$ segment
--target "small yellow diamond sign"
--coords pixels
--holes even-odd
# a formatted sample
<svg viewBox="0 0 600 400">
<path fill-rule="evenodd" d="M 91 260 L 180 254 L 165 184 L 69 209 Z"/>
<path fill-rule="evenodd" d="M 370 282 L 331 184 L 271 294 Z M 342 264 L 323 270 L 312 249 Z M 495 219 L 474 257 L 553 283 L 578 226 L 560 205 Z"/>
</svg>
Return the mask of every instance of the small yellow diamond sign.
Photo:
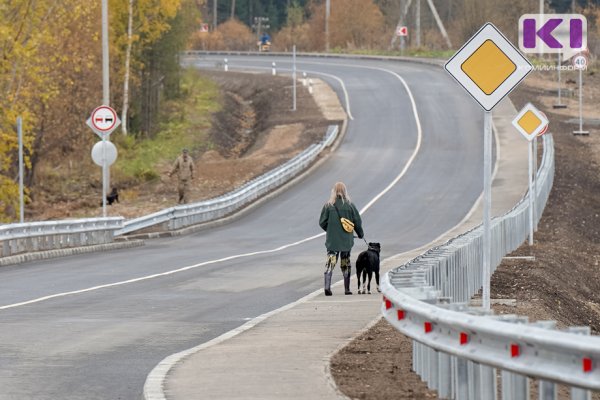
<svg viewBox="0 0 600 400">
<path fill-rule="evenodd" d="M 549 122 L 545 115 L 530 103 L 528 103 L 518 114 L 512 122 L 513 126 L 528 140 L 531 141 L 546 128 Z"/>
<path fill-rule="evenodd" d="M 516 70 L 516 66 L 492 40 L 486 40 L 460 67 L 466 74 L 485 94 L 490 95 Z"/>
<path fill-rule="evenodd" d="M 532 134 L 541 124 L 542 126 L 542 121 L 531 111 L 527 111 L 517 122 L 520 127 L 529 134 Z"/>
<path fill-rule="evenodd" d="M 503 98 L 532 70 L 532 65 L 502 34 L 493 24 L 487 23 L 446 63 L 445 68 L 468 92 L 486 111 L 490 111 Z"/>
</svg>

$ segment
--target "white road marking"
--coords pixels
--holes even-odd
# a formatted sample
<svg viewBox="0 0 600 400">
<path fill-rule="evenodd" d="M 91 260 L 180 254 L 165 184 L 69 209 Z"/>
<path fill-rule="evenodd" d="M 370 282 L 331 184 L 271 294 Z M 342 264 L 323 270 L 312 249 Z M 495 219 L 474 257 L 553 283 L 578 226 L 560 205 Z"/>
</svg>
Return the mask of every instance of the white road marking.
<svg viewBox="0 0 600 400">
<path fill-rule="evenodd" d="M 314 292 L 294 302 L 260 316 L 236 329 L 227 332 L 218 337 L 193 348 L 169 356 L 161 361 L 149 374 L 144 385 L 144 395 L 146 400 L 166 400 L 164 389 L 164 383 L 169 372 L 175 364 L 181 363 L 183 359 L 201 350 L 205 349 L 234 337 L 243 332 L 250 329 L 266 319 L 281 312 L 288 310 L 299 304 L 304 303 L 322 293 L 322 289 L 319 289 Z M 371 206 L 391 189 L 405 174 L 414 161 L 422 143 L 422 129 L 415 101 L 411 91 L 407 84 L 401 76 L 392 71 L 376 68 L 391 74 L 397 77 L 401 81 L 409 96 L 417 126 L 418 138 L 416 147 L 405 166 L 396 178 L 382 191 L 378 194 L 366 205 L 360 211 L 361 214 L 368 210 Z M 310 240 L 325 235 L 323 234 L 313 236 Z M 340 281 L 332 286 L 339 285 L 341 281 Z M 380 297 L 375 295 L 374 298 Z"/>
<path fill-rule="evenodd" d="M 58 298 L 85 293 L 102 289 L 121 286 L 133 283 L 141 282 L 190 270 L 205 266 L 242 258 L 274 253 L 305 243 L 325 235 L 324 232 L 307 238 L 272 249 L 240 254 L 204 262 L 164 272 L 118 282 L 96 286 L 84 289 L 66 292 L 45 296 L 30 300 L 12 304 L 0 306 L 0 311 L 20 307 Z M 368 210 L 371 206 L 391 189 L 403 177 L 414 161 L 422 143 L 422 132 L 421 125 L 414 98 L 410 89 L 407 84 L 401 76 L 392 71 L 381 68 L 367 67 L 363 67 L 366 68 L 379 70 L 391 74 L 399 79 L 407 92 L 411 101 L 413 114 L 416 121 L 418 138 L 416 147 L 411 156 L 398 176 L 382 191 L 378 194 L 360 210 L 361 214 Z M 363 68 L 360 66 L 354 66 L 354 68 Z"/>
<path fill-rule="evenodd" d="M 118 282 L 96 286 L 84 289 L 60 293 L 46 296 L 22 302 L 0 306 L 0 310 L 4 310 L 18 307 L 37 303 L 52 299 L 99 290 L 107 288 L 120 286 L 143 281 L 175 274 L 204 266 L 232 260 L 277 252 L 296 246 L 322 236 L 326 233 L 322 233 L 288 244 L 272 249 L 235 255 L 218 259 L 212 260 L 189 266 L 184 267 L 177 269 L 164 272 Z"/>
</svg>

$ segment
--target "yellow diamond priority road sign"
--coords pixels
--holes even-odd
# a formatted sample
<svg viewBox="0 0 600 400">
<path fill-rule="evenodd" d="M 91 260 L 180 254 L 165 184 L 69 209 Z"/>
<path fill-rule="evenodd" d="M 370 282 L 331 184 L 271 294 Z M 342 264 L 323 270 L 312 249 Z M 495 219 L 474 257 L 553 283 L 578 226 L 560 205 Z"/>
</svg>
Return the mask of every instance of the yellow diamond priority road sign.
<svg viewBox="0 0 600 400">
<path fill-rule="evenodd" d="M 487 112 L 492 110 L 496 104 L 518 85 L 525 76 L 531 72 L 532 66 L 528 60 L 515 48 L 493 24 L 487 23 L 445 64 L 445 68 Z"/>
<path fill-rule="evenodd" d="M 548 126 L 549 121 L 543 113 L 530 103 L 528 103 L 517 115 L 512 122 L 513 126 L 528 140 L 531 141 Z"/>
</svg>

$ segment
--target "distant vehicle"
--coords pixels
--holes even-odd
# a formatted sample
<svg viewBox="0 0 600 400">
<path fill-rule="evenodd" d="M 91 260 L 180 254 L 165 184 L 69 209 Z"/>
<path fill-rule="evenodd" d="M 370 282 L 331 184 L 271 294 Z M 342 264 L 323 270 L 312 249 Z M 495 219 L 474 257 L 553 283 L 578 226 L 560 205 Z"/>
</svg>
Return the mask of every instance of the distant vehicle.
<svg viewBox="0 0 600 400">
<path fill-rule="evenodd" d="M 268 52 L 270 51 L 271 43 L 271 38 L 269 34 L 267 33 L 263 33 L 258 43 L 259 51 L 262 52 Z"/>
</svg>

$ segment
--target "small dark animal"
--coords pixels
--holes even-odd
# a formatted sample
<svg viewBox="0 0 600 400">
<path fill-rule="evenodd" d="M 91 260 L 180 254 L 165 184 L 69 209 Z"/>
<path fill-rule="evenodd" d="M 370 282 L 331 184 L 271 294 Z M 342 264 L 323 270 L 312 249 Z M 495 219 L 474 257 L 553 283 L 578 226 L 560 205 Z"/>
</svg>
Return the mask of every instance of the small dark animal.
<svg viewBox="0 0 600 400">
<path fill-rule="evenodd" d="M 114 186 L 109 194 L 107 194 L 106 199 L 108 205 L 112 205 L 115 201 L 118 203 L 119 203 L 119 198 L 118 189 L 115 187 Z M 102 206 L 102 203 L 99 205 Z"/>
<path fill-rule="evenodd" d="M 381 248 L 380 243 L 369 242 L 367 250 L 360 253 L 357 259 L 356 264 L 358 287 L 358 294 L 371 294 L 370 285 L 373 273 L 375 273 L 377 287 L 377 291 L 381 293 L 379 286 L 380 256 L 380 252 Z M 362 290 L 361 287 L 361 275 L 362 277 Z M 367 275 L 368 277 L 368 284 L 367 281 Z"/>
</svg>

